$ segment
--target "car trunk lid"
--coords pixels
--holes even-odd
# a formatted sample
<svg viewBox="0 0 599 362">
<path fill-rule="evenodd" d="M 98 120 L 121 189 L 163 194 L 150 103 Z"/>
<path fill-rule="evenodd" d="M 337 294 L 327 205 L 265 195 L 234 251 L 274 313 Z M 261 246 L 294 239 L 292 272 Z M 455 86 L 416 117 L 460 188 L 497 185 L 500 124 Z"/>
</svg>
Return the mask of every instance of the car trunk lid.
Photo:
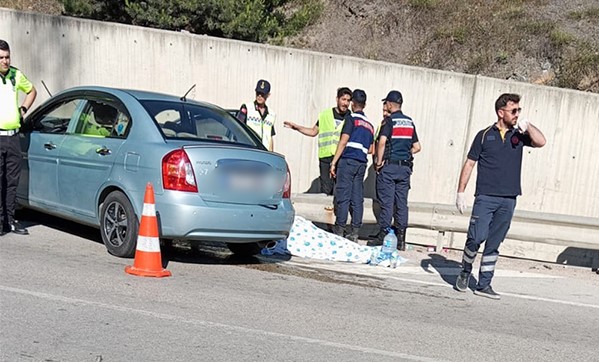
<svg viewBox="0 0 599 362">
<path fill-rule="evenodd" d="M 214 144 L 203 146 L 183 146 L 191 164 L 196 181 L 199 196 L 206 202 L 270 205 L 275 205 L 279 204 L 283 196 L 284 187 L 287 175 L 287 164 L 282 156 L 274 153 L 249 148 Z"/>
</svg>

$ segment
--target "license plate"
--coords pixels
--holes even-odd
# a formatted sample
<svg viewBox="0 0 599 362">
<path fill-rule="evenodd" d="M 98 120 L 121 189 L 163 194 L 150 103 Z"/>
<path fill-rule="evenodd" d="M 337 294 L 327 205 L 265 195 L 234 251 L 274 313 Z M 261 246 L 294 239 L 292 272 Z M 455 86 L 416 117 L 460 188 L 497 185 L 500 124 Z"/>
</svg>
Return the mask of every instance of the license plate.
<svg viewBox="0 0 599 362">
<path fill-rule="evenodd" d="M 263 191 L 265 185 L 262 178 L 254 175 L 239 175 L 233 174 L 229 176 L 229 185 L 232 190 L 237 191 L 250 191 L 252 192 Z"/>
</svg>

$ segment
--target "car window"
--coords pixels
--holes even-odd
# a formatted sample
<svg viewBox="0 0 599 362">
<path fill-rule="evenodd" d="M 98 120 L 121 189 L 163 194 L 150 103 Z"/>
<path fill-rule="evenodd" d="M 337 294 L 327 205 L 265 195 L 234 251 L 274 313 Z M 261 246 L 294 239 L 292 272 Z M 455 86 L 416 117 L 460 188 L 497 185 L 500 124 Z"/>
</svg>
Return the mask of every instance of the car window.
<svg viewBox="0 0 599 362">
<path fill-rule="evenodd" d="M 34 120 L 34 129 L 42 133 L 49 133 L 62 134 L 66 133 L 70 121 L 82 101 L 81 99 L 74 99 L 65 101 L 49 109 L 48 112 L 43 113 L 38 119 Z"/>
<path fill-rule="evenodd" d="M 204 140 L 239 143 L 255 146 L 260 144 L 259 140 L 248 130 L 226 111 L 216 108 L 181 102 L 147 101 L 141 103 L 161 129 L 166 138 Z"/>
<path fill-rule="evenodd" d="M 89 100 L 85 105 L 79 117 L 75 130 L 75 134 L 77 134 L 94 137 L 124 137 L 128 128 L 129 123 L 129 117 L 118 109 L 113 105 L 101 100 Z"/>
</svg>

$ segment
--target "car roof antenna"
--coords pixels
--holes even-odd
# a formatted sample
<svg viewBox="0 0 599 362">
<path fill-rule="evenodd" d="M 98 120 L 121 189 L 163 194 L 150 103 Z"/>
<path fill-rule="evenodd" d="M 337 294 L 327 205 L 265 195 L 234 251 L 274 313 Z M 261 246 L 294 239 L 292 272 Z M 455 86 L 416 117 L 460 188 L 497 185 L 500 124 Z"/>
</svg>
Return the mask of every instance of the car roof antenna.
<svg viewBox="0 0 599 362">
<path fill-rule="evenodd" d="M 41 82 L 43 85 L 46 91 L 49 95 L 51 98 L 52 96 L 52 95 L 48 88 L 43 80 Z"/>
<path fill-rule="evenodd" d="M 180 98 L 183 102 L 187 101 L 187 98 L 186 98 L 189 93 L 195 88 L 196 84 L 195 84 Z"/>
</svg>

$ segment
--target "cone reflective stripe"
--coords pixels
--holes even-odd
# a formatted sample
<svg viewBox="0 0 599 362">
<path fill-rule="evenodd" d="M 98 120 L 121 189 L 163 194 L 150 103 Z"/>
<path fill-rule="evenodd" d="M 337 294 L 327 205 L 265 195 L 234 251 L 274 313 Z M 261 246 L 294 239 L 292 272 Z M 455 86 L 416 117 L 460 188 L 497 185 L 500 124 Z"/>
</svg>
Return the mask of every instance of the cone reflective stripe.
<svg viewBox="0 0 599 362">
<path fill-rule="evenodd" d="M 145 190 L 144 202 L 138 236 L 134 262 L 134 266 L 126 266 L 125 271 L 130 274 L 139 276 L 158 277 L 164 277 L 171 276 L 171 272 L 163 268 L 161 255 L 157 220 L 156 215 L 153 187 L 151 183 L 148 183 Z"/>
<path fill-rule="evenodd" d="M 142 216 L 155 217 L 156 215 L 155 206 L 153 198 L 153 194 L 152 197 L 151 204 L 144 202 L 142 213 Z"/>
<path fill-rule="evenodd" d="M 152 252 L 160 252 L 160 247 L 159 240 L 158 238 L 139 236 L 137 242 L 137 251 Z"/>
</svg>

